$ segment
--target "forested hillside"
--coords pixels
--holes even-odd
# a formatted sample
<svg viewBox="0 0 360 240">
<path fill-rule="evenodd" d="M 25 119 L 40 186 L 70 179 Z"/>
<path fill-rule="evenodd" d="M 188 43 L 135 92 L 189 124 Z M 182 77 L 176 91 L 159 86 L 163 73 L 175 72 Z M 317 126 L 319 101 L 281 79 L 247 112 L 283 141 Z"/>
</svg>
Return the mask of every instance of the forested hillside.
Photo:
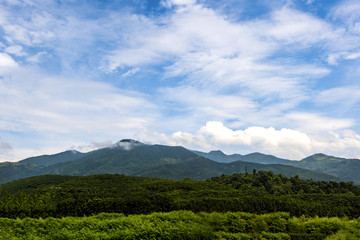
<svg viewBox="0 0 360 240">
<path fill-rule="evenodd" d="M 20 217 L 55 217 L 91 215 L 103 212 L 114 212 L 128 214 L 141 214 L 155 212 L 167 212 L 177 210 L 184 210 L 214 212 L 241 211 L 261 214 L 280 211 L 288 212 L 295 216 L 347 216 L 351 218 L 360 217 L 360 188 L 350 183 L 325 182 L 309 180 L 302 180 L 297 176 L 288 178 L 283 175 L 275 175 L 270 172 L 254 172 L 250 174 L 236 174 L 228 176 L 224 175 L 204 181 L 195 181 L 187 179 L 181 181 L 139 177 L 132 177 L 121 175 L 96 175 L 83 177 L 79 176 L 59 176 L 53 175 L 33 177 L 8 183 L 1 186 L 0 216 L 13 218 Z"/>
</svg>

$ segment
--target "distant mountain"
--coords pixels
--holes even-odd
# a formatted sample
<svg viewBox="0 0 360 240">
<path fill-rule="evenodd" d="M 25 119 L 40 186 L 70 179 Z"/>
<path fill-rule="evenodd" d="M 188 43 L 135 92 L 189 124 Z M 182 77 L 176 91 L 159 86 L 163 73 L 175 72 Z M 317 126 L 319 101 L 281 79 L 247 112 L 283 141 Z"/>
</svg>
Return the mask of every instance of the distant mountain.
<svg viewBox="0 0 360 240">
<path fill-rule="evenodd" d="M 144 176 L 177 179 L 191 178 L 195 180 L 202 180 L 223 174 L 242 173 L 247 172 L 251 175 L 254 168 L 258 171 L 271 171 L 276 174 L 281 173 L 286 176 L 298 175 L 304 179 L 308 179 L 330 181 L 341 181 L 343 178 L 341 174 L 335 175 L 330 175 L 338 170 L 334 169 L 329 165 L 325 170 L 325 166 L 319 167 L 320 163 L 314 164 L 312 160 L 296 162 L 288 160 L 277 158 L 273 156 L 259 153 L 244 155 L 237 154 L 227 155 L 219 151 L 213 151 L 209 153 L 195 152 L 179 146 L 151 145 L 146 144 L 130 139 L 125 139 L 116 143 L 111 146 L 86 153 L 82 153 L 74 151 L 68 151 L 52 155 L 45 155 L 37 157 L 28 158 L 16 163 L 0 163 L 0 183 L 3 183 L 14 180 L 27 177 L 47 174 L 58 175 L 77 175 L 82 176 L 98 174 L 122 174 L 134 176 Z M 352 174 L 356 173 L 352 170 L 346 170 L 346 166 L 342 172 L 349 171 L 350 176 L 346 175 L 348 180 L 353 180 Z M 343 162 L 347 159 L 343 159 L 339 162 Z M 314 171 L 315 169 L 324 173 Z M 352 163 L 348 166 L 353 166 Z"/>
<path fill-rule="evenodd" d="M 158 145 L 148 145 L 133 140 L 125 139 L 110 147 L 97 150 L 92 152 L 85 156 L 69 162 L 61 163 L 50 166 L 46 171 L 46 174 L 79 175 L 89 175 L 106 173 L 115 174 L 133 175 L 139 172 L 155 167 L 167 164 L 174 164 L 179 162 L 191 160 L 197 157 L 197 155 L 190 151 L 182 147 L 178 147 Z"/>
<path fill-rule="evenodd" d="M 299 161 L 293 161 L 289 163 L 289 165 L 320 172 L 330 174 L 348 181 L 352 181 L 357 184 L 360 184 L 360 159 L 349 159 L 341 158 L 330 156 L 323 154 L 316 154 L 311 156 L 310 156 Z"/>
<path fill-rule="evenodd" d="M 231 155 L 227 155 L 220 151 L 212 151 L 208 153 L 193 151 L 197 154 L 217 162 L 228 163 L 235 161 L 239 161 L 256 163 L 265 164 L 280 164 L 287 165 L 323 173 L 331 175 L 348 181 L 352 181 L 357 184 L 360 184 L 360 159 L 351 159 L 339 158 L 322 154 L 316 154 L 303 159 L 300 161 L 294 161 L 278 158 L 274 156 L 270 155 L 266 155 L 261 153 L 253 153 L 245 155 L 235 154 Z"/>
<path fill-rule="evenodd" d="M 47 166 L 53 165 L 58 163 L 72 161 L 84 156 L 88 154 L 87 153 L 83 153 L 73 150 L 69 150 L 67 151 L 52 155 L 41 155 L 43 156 L 32 157 L 19 161 L 19 163 L 30 164 L 34 164 L 38 165 Z"/>
<path fill-rule="evenodd" d="M 268 155 L 264 154 L 256 152 L 257 153 L 251 153 L 243 156 L 241 160 L 242 161 L 257 163 L 264 164 L 288 164 L 292 162 L 293 161 L 285 159 L 274 157 L 276 156 Z"/>
<path fill-rule="evenodd" d="M 5 163 L 0 163 L 0 184 L 3 183 L 23 178 L 25 178 L 33 176 L 42 175 L 43 173 L 44 167 L 32 164 L 28 164 L 13 162 L 3 162 Z"/>
<path fill-rule="evenodd" d="M 256 163 L 265 164 L 290 164 L 292 161 L 275 157 L 276 156 L 261 154 L 263 153 L 253 153 L 245 155 L 236 154 L 228 155 L 224 154 L 222 151 L 216 150 L 218 151 L 212 151 L 208 153 L 206 153 L 198 151 L 193 151 L 197 154 L 201 156 L 205 157 L 214 161 L 220 162 L 227 163 L 235 161 L 240 161 Z"/>
<path fill-rule="evenodd" d="M 136 174 L 138 176 L 163 178 L 179 180 L 186 178 L 190 178 L 194 180 L 205 180 L 212 177 L 224 174 L 243 173 L 247 172 L 252 175 L 254 169 L 257 171 L 271 171 L 275 174 L 282 174 L 288 177 L 298 175 L 303 179 L 310 179 L 318 181 L 334 181 L 338 182 L 343 180 L 342 179 L 326 174 L 291 166 L 279 164 L 261 164 L 239 161 L 228 163 L 224 163 L 216 162 L 200 156 L 192 160 L 170 165 L 165 165 L 150 169 Z"/>
<path fill-rule="evenodd" d="M 243 156 L 239 154 L 227 155 L 223 153 L 223 152 L 219 150 L 214 150 L 216 151 L 210 151 L 209 153 L 205 153 L 200 151 L 192 151 L 195 153 L 200 156 L 202 156 L 211 160 L 222 163 L 230 163 L 230 162 L 242 160 L 242 158 Z"/>
</svg>

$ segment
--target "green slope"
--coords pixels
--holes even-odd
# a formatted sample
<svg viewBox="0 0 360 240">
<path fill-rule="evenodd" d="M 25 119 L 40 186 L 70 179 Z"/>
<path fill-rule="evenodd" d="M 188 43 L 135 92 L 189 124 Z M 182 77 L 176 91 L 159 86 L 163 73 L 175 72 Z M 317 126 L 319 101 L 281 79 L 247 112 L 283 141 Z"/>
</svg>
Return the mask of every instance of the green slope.
<svg viewBox="0 0 360 240">
<path fill-rule="evenodd" d="M 23 178 L 40 175 L 43 174 L 44 167 L 32 164 L 25 164 L 14 162 L 16 163 L 8 162 L 3 162 L 5 163 L 0 163 L 0 184 L 18 179 Z"/>
<path fill-rule="evenodd" d="M 47 174 L 86 175 L 99 174 L 105 173 L 112 174 L 120 174 L 133 175 L 138 172 L 151 168 L 167 164 L 173 164 L 195 158 L 197 155 L 182 147 L 176 147 L 157 145 L 136 144 L 136 145 L 130 148 L 129 149 L 117 146 L 101 149 L 93 152 L 84 157 L 78 159 L 70 162 L 62 163 L 50 166 L 46 171 Z"/>
<path fill-rule="evenodd" d="M 67 151 L 51 155 L 44 155 L 40 156 L 32 157 L 19 161 L 19 163 L 26 164 L 34 164 L 38 165 L 47 166 L 53 165 L 58 163 L 72 161 L 84 156 L 88 154 L 72 150 Z"/>
<path fill-rule="evenodd" d="M 322 154 L 316 154 L 303 159 L 303 160 L 288 163 L 294 166 L 299 167 L 311 170 L 325 173 L 333 175 L 348 181 L 352 181 L 357 184 L 360 184 L 360 159 L 348 159 L 329 156 Z"/>
</svg>

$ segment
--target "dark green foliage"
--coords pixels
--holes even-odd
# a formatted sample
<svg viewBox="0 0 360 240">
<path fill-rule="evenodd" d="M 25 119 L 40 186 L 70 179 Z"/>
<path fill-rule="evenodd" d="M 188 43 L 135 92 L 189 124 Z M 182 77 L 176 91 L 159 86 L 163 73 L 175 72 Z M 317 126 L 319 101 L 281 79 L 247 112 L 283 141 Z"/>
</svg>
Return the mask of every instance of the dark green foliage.
<svg viewBox="0 0 360 240">
<path fill-rule="evenodd" d="M 210 179 L 204 182 L 187 179 L 181 181 L 140 177 L 132 177 L 120 175 L 65 176 L 49 175 L 29 178 L 2 185 L 0 192 L 0 217 L 42 217 L 87 216 L 103 212 L 131 214 L 142 214 L 156 212 L 167 212 L 177 210 L 184 210 L 214 212 L 239 211 L 255 213 L 265 213 L 282 211 L 288 212 L 293 216 L 347 216 L 351 218 L 360 217 L 360 187 L 356 186 L 351 183 L 323 182 L 308 180 L 302 180 L 297 176 L 288 178 L 282 175 L 276 175 L 271 172 L 259 172 L 248 174 L 236 174 L 228 176 L 224 175 Z"/>
<path fill-rule="evenodd" d="M 256 171 L 251 174 L 243 174 L 223 175 L 209 179 L 207 182 L 214 182 L 232 186 L 233 188 L 245 191 L 249 189 L 254 192 L 254 189 L 263 190 L 267 193 L 275 195 L 290 195 L 302 193 L 309 194 L 339 194 L 350 193 L 356 195 L 360 195 L 360 187 L 350 182 L 332 182 L 308 180 L 303 180 L 297 175 L 289 178 L 281 174 L 275 174 L 270 171 L 261 171 L 257 174 Z"/>
</svg>

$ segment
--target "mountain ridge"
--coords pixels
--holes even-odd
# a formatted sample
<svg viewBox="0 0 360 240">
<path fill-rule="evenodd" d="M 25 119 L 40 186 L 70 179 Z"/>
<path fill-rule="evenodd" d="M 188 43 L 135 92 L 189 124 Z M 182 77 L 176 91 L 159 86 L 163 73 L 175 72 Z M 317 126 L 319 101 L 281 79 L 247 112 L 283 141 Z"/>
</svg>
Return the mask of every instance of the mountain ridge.
<svg viewBox="0 0 360 240">
<path fill-rule="evenodd" d="M 85 153 L 74 151 L 66 151 L 61 153 L 28 158 L 15 163 L 0 163 L 0 183 L 6 182 L 26 177 L 48 174 L 67 175 L 75 175 L 84 176 L 96 174 L 122 174 L 136 176 L 147 176 L 176 179 L 191 178 L 198 180 L 203 180 L 223 174 L 242 173 L 255 171 L 272 171 L 275 173 L 281 173 L 287 176 L 298 175 L 305 179 L 311 179 L 325 181 L 343 181 L 344 178 L 339 174 L 335 174 L 329 169 L 320 169 L 328 172 L 314 171 L 311 166 L 304 166 L 294 161 L 278 158 L 274 156 L 260 153 L 253 153 L 245 155 L 237 154 L 227 155 L 219 150 L 212 151 L 208 153 L 204 153 L 199 151 L 192 151 L 180 146 L 169 146 L 156 144 L 152 145 L 143 143 L 132 139 L 123 139 L 113 145 Z M 353 177 L 346 175 L 347 180 L 353 181 Z M 355 179 L 358 185 L 360 180 Z"/>
</svg>

